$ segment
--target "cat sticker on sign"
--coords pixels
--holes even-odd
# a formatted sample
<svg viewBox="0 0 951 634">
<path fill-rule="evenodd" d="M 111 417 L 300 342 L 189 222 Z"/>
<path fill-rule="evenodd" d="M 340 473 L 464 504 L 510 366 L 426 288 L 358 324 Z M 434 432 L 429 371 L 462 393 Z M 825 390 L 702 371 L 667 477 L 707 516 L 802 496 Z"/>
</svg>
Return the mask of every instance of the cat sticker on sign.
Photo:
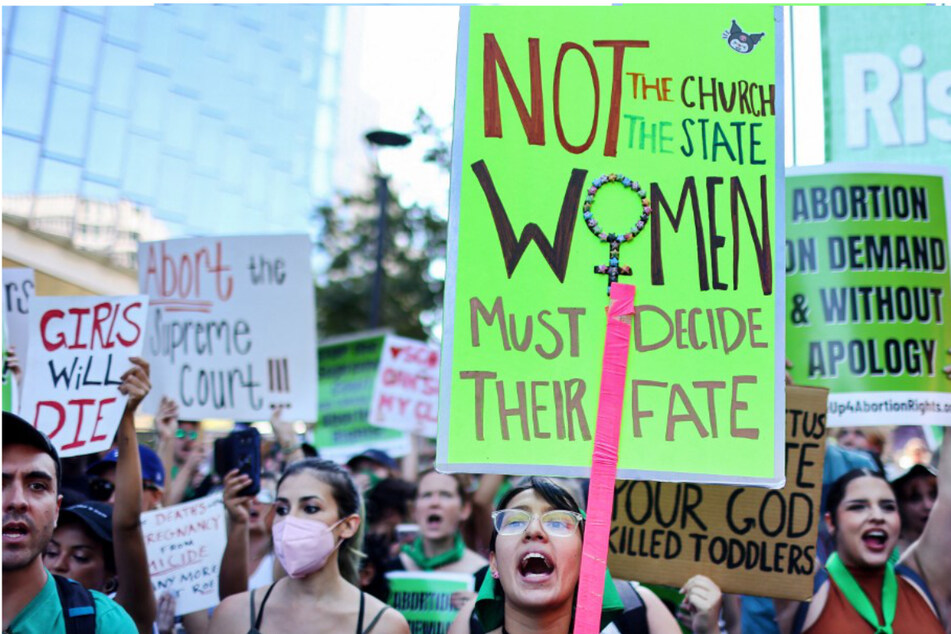
<svg viewBox="0 0 951 634">
<path fill-rule="evenodd" d="M 752 34 L 744 32 L 734 19 L 729 30 L 724 31 L 722 38 L 727 39 L 728 46 L 739 53 L 746 54 L 751 53 L 753 49 L 761 40 L 766 33 L 760 33 Z"/>
</svg>

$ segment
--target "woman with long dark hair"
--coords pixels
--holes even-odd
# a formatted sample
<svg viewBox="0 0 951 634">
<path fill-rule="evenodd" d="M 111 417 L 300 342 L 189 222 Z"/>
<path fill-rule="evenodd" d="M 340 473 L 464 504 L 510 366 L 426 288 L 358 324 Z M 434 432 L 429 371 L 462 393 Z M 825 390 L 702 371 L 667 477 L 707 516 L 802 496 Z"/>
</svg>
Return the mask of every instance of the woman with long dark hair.
<svg viewBox="0 0 951 634">
<path fill-rule="evenodd" d="M 827 562 L 821 583 L 811 602 L 800 607 L 796 620 L 789 629 L 814 634 L 831 634 L 872 632 L 886 634 L 907 632 L 939 634 L 948 630 L 951 611 L 951 461 L 947 457 L 951 449 L 951 434 L 945 434 L 942 452 L 944 457 L 938 474 L 938 498 L 920 538 L 905 551 L 896 565 L 891 558 L 901 531 L 901 521 L 895 495 L 887 481 L 880 474 L 864 469 L 856 469 L 845 474 L 832 485 L 827 496 L 825 521 L 835 540 L 836 550 Z"/>
<path fill-rule="evenodd" d="M 210 634 L 246 631 L 253 634 L 285 632 L 334 633 L 408 633 L 409 629 L 404 617 L 377 599 L 362 592 L 358 587 L 359 546 L 362 539 L 362 500 L 348 473 L 335 463 L 317 459 L 305 459 L 291 464 L 278 481 L 272 532 L 275 553 L 288 576 L 272 584 L 263 592 L 250 591 L 230 596 L 219 605 L 212 619 Z"/>
</svg>

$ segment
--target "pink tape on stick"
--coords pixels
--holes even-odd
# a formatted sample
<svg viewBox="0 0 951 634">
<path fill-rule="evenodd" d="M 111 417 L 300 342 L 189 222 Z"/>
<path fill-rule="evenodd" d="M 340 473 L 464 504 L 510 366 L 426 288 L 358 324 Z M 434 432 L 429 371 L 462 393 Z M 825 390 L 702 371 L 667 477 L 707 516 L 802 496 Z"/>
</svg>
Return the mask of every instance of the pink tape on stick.
<svg viewBox="0 0 951 634">
<path fill-rule="evenodd" d="M 621 319 L 634 313 L 635 285 L 612 283 L 610 296 L 611 302 L 607 310 L 607 329 L 605 338 L 598 409 L 581 564 L 574 634 L 595 634 L 600 631 L 600 621 L 618 457 L 619 434 L 624 398 L 631 329 L 630 319 Z"/>
</svg>

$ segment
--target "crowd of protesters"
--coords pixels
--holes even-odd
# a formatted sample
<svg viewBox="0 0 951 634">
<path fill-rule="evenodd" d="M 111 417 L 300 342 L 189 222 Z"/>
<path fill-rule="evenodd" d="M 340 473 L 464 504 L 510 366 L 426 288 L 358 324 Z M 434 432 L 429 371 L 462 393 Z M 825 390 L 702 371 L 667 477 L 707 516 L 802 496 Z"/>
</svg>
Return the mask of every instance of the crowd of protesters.
<svg viewBox="0 0 951 634">
<path fill-rule="evenodd" d="M 181 420 L 176 403 L 164 397 L 154 419 L 153 448 L 137 440 L 134 415 L 150 388 L 148 363 L 133 357 L 117 390 L 128 398 L 112 450 L 101 455 L 61 458 L 47 437 L 16 415 L 3 412 L 3 631 L 9 634 L 75 632 L 214 632 L 409 632 L 408 620 L 390 605 L 387 573 L 399 570 L 471 574 L 474 591 L 453 593 L 451 606 L 459 612 L 449 632 L 570 632 L 574 621 L 585 518 L 585 481 L 444 474 L 423 466 L 424 458 L 416 448 L 401 464 L 381 450 L 367 450 L 342 465 L 318 458 L 319 449 L 302 442 L 277 408 L 270 421 L 274 437 L 262 450 L 259 492 L 244 494 L 253 478 L 235 469 L 221 476 L 208 469 L 211 448 L 199 421 Z M 823 516 L 817 552 L 825 564 L 816 575 L 814 600 L 805 603 L 725 595 L 710 578 L 697 574 L 682 586 L 680 605 L 665 604 L 648 586 L 605 577 L 602 632 L 883 632 L 951 632 L 951 460 L 939 461 L 951 442 L 948 434 L 936 455 L 919 452 L 905 467 L 882 468 L 881 440 L 873 430 L 842 428 L 826 449 Z M 202 497 L 220 491 L 228 520 L 227 539 L 218 582 L 220 604 L 214 609 L 177 616 L 172 593 L 153 594 L 140 513 Z"/>
</svg>

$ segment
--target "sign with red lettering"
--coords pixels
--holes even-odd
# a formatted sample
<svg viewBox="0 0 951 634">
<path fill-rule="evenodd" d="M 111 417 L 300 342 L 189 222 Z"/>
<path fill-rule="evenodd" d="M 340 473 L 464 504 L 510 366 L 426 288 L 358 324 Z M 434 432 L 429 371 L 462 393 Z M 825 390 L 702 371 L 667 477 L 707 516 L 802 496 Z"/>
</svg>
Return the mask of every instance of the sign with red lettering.
<svg viewBox="0 0 951 634">
<path fill-rule="evenodd" d="M 439 351 L 437 347 L 418 341 L 389 334 L 385 340 L 373 392 L 370 419 L 371 424 L 416 433 L 433 439 L 436 435 L 437 429 L 439 362 Z"/>
<path fill-rule="evenodd" d="M 153 390 L 143 409 L 155 412 L 160 397 L 164 395 L 178 401 L 182 418 L 226 417 L 243 420 L 266 420 L 274 407 L 283 406 L 285 420 L 317 421 L 317 372 L 314 285 L 310 262 L 311 243 L 306 235 L 250 236 L 181 239 L 144 243 L 139 246 L 139 290 L 150 297 L 148 336 L 144 353 L 153 367 Z"/>
<path fill-rule="evenodd" d="M 29 346 L 26 372 L 24 378 L 20 414 L 49 436 L 63 458 L 109 450 L 119 424 L 127 398 L 118 391 L 121 375 L 131 366 L 130 357 L 141 356 L 144 340 L 148 298 L 143 296 L 96 297 L 33 297 L 28 322 Z"/>
<path fill-rule="evenodd" d="M 213 495 L 189 502 L 147 512 L 141 514 L 142 529 L 147 551 L 151 581 L 156 597 L 168 591 L 176 598 L 175 613 L 179 615 L 213 607 L 219 603 L 218 590 L 219 571 L 226 543 L 226 528 L 225 511 L 220 495 Z"/>
<path fill-rule="evenodd" d="M 444 471 L 589 477 L 595 444 L 610 289 L 616 281 L 637 286 L 623 394 L 620 430 L 617 461 L 619 477 L 780 487 L 783 480 L 784 269 L 783 176 L 782 12 L 767 5 L 735 5 L 551 7 L 473 6 L 461 10 L 440 384 L 437 468 Z"/>
</svg>

